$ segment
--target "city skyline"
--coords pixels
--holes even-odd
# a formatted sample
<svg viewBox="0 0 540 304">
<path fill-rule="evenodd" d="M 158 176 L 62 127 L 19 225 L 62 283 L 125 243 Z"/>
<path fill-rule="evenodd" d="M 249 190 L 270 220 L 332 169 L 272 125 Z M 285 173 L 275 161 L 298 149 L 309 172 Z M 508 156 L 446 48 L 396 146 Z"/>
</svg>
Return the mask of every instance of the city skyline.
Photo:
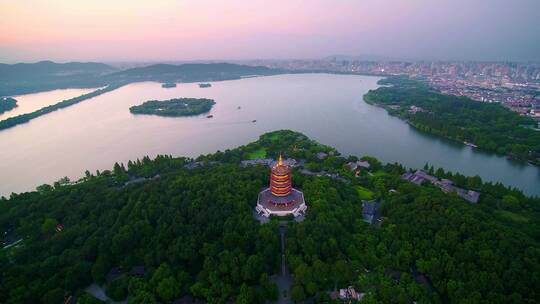
<svg viewBox="0 0 540 304">
<path fill-rule="evenodd" d="M 63 62 L 70 61 L 172 61 L 319 58 L 341 54 L 351 56 L 405 60 L 540 61 L 540 40 L 535 30 L 536 12 L 540 10 L 540 2 L 527 0 L 511 1 L 447 1 L 434 3 L 424 0 L 402 2 L 388 1 L 291 1 L 278 3 L 263 1 L 231 1 L 226 3 L 206 1 L 161 1 L 157 3 L 117 1 L 113 3 L 101 1 L 57 1 L 53 2 L 35 1 L 16 2 L 1 0 L 0 7 L 3 13 L 0 23 L 0 59 L 6 63 L 51 60 Z"/>
</svg>

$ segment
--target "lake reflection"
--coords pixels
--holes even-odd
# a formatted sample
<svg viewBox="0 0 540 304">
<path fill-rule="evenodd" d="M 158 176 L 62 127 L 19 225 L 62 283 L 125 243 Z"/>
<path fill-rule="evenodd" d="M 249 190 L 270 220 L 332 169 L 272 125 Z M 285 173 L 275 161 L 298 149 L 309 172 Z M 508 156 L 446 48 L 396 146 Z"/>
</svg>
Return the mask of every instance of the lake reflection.
<svg viewBox="0 0 540 304">
<path fill-rule="evenodd" d="M 55 104 L 61 101 L 82 95 L 93 91 L 96 89 L 58 89 L 58 90 L 14 96 L 17 101 L 17 107 L 9 111 L 0 114 L 0 120 L 2 120 L 23 114 L 29 113 L 50 105 Z"/>
<path fill-rule="evenodd" d="M 281 129 L 290 129 L 299 131 L 322 143 L 336 147 L 342 154 L 372 155 L 386 162 L 399 162 L 408 167 L 421 167 L 427 162 L 435 166 L 469 175 L 479 174 L 484 180 L 499 181 L 522 189 L 529 194 L 540 195 L 540 170 L 532 166 L 509 161 L 502 157 L 475 151 L 468 147 L 420 133 L 397 118 L 389 116 L 385 110 L 365 104 L 361 98 L 368 90 L 376 88 L 378 77 L 322 74 L 293 74 L 212 83 L 212 88 L 200 89 L 197 84 L 181 84 L 171 89 L 161 88 L 160 84 L 149 82 L 132 84 L 64 109 L 43 116 L 28 123 L 0 132 L 0 195 L 29 190 L 42 183 L 50 183 L 64 176 L 79 178 L 87 168 L 92 171 L 112 168 L 115 161 L 124 162 L 147 155 L 166 154 L 192 156 L 236 147 L 256 140 L 261 133 Z M 129 107 L 151 99 L 168 99 L 176 97 L 203 97 L 215 99 L 216 103 L 210 114 L 215 117 L 209 120 L 206 115 L 184 118 L 170 118 L 130 114 Z"/>
</svg>

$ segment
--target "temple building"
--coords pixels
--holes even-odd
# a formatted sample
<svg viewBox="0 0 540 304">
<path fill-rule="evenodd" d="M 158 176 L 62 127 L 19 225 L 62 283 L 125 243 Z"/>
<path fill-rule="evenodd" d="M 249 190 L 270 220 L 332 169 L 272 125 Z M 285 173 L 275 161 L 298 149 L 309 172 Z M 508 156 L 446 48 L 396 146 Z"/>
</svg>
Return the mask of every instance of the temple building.
<svg viewBox="0 0 540 304">
<path fill-rule="evenodd" d="M 269 187 L 260 192 L 255 210 L 258 215 L 268 218 L 271 216 L 283 216 L 292 215 L 295 217 L 301 217 L 305 215 L 307 208 L 302 191 L 292 188 L 292 173 L 291 167 L 288 163 L 284 162 L 281 156 L 280 156 L 278 161 L 270 164 L 270 183 Z"/>
</svg>

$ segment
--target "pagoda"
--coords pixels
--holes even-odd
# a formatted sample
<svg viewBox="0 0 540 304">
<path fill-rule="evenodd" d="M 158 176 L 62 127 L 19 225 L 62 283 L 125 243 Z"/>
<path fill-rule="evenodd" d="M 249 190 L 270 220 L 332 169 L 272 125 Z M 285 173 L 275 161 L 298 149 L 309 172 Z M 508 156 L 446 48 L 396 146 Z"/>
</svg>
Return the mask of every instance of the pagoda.
<svg viewBox="0 0 540 304">
<path fill-rule="evenodd" d="M 270 185 L 259 193 L 257 204 L 255 210 L 258 215 L 268 218 L 271 216 L 283 216 L 292 215 L 295 217 L 302 217 L 305 215 L 307 208 L 302 192 L 292 187 L 292 170 L 290 165 L 282 159 L 281 154 L 278 161 L 270 164 Z"/>
</svg>

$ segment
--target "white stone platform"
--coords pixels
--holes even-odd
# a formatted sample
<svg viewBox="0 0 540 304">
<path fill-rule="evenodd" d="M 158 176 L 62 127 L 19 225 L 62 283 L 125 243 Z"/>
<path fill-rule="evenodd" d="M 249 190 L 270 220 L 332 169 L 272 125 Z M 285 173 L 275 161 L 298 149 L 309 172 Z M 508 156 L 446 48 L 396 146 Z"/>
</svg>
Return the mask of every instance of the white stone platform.
<svg viewBox="0 0 540 304">
<path fill-rule="evenodd" d="M 285 216 L 292 215 L 295 217 L 304 217 L 307 210 L 307 206 L 305 202 L 303 192 L 293 188 L 288 196 L 280 197 L 274 196 L 271 192 L 269 188 L 259 192 L 257 204 L 255 208 L 256 213 L 261 216 L 268 218 L 271 216 Z"/>
</svg>

